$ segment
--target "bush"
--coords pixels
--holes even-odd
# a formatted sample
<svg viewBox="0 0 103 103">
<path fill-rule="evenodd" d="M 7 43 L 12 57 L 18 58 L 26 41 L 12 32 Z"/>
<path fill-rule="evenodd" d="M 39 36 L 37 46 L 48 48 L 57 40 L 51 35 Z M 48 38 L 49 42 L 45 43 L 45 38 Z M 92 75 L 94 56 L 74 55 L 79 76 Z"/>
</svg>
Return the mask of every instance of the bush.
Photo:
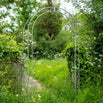
<svg viewBox="0 0 103 103">
<path fill-rule="evenodd" d="M 76 103 L 102 103 L 103 101 L 103 88 L 102 88 L 99 86 L 92 86 L 94 85 L 87 87 L 89 88 L 84 88 L 84 89 L 79 91 L 77 96 L 76 99 Z"/>
<path fill-rule="evenodd" d="M 69 43 L 67 47 L 65 49 L 66 54 L 68 63 L 68 68 L 71 74 L 72 74 L 72 71 L 75 66 L 75 63 L 77 68 L 76 69 L 79 67 L 80 71 L 79 69 L 80 75 L 80 84 L 82 87 L 88 84 L 95 84 L 95 85 L 99 83 L 100 84 L 102 84 L 103 82 L 103 77 L 102 72 L 103 74 L 102 67 L 102 61 L 101 63 L 102 58 L 101 57 L 100 58 L 101 54 L 98 58 L 96 52 L 94 52 L 90 46 L 81 45 L 80 44 L 79 49 L 78 51 L 78 46 L 75 46 L 73 42 L 71 43 Z M 75 54 L 76 52 L 76 56 Z"/>
<path fill-rule="evenodd" d="M 60 54 L 66 46 L 66 45 L 68 41 L 68 35 L 69 37 L 68 32 L 62 31 L 61 31 L 54 40 L 46 40 L 46 38 L 42 38 L 44 37 L 40 38 L 40 40 L 36 42 L 36 45 L 34 49 L 34 55 L 39 58 L 45 57 L 43 58 L 50 58 L 48 59 L 53 58 L 54 58 L 56 54 Z"/>
<path fill-rule="evenodd" d="M 5 95 L 6 91 L 8 92 L 12 91 L 10 92 L 15 93 L 16 89 L 18 88 L 16 82 L 16 78 L 17 80 L 16 75 L 16 71 L 14 66 L 15 62 L 19 62 L 21 60 L 20 57 L 22 57 L 22 53 L 23 47 L 22 43 L 18 44 L 16 43 L 15 38 L 14 36 L 10 36 L 2 34 L 0 34 L 0 94 L 1 96 L 3 92 Z M 4 87 L 6 90 L 3 90 Z M 17 69 L 19 69 L 18 67 Z"/>
<path fill-rule="evenodd" d="M 23 44 L 21 43 L 17 44 L 15 40 L 16 39 L 15 36 L 11 36 L 5 35 L 0 34 L 0 61 L 7 59 L 6 58 L 10 59 L 11 58 L 15 58 L 20 56 L 20 52 L 23 50 Z"/>
<path fill-rule="evenodd" d="M 39 17 L 39 18 L 36 23 L 34 28 L 35 28 L 36 35 L 35 38 L 36 36 L 36 41 L 39 40 L 39 37 L 43 37 L 48 40 L 52 40 L 56 38 L 55 37 L 58 35 L 62 28 L 62 13 L 58 12 L 60 13 L 56 12 L 48 12 L 46 13 Z M 41 12 L 39 15 L 42 14 Z"/>
</svg>

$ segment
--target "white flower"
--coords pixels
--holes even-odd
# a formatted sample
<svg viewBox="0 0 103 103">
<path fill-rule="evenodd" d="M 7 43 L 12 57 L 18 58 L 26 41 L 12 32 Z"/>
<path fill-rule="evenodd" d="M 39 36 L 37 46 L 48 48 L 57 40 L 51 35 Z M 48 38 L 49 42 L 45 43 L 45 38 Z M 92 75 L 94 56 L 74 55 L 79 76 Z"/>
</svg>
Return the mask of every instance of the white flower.
<svg viewBox="0 0 103 103">
<path fill-rule="evenodd" d="M 101 59 L 98 59 L 99 62 L 101 62 Z"/>
<path fill-rule="evenodd" d="M 36 42 L 33 42 L 33 44 L 36 44 Z"/>
<path fill-rule="evenodd" d="M 39 93 L 38 95 L 39 99 L 39 101 L 41 97 Z"/>
<path fill-rule="evenodd" d="M 41 98 L 40 94 L 38 94 L 38 97 Z"/>
<path fill-rule="evenodd" d="M 101 57 L 103 56 L 102 54 L 101 54 L 98 55 Z"/>
<path fill-rule="evenodd" d="M 51 68 L 51 66 L 46 66 L 49 68 Z"/>
<path fill-rule="evenodd" d="M 90 63 L 92 67 L 93 65 L 93 63 L 89 62 L 89 65 Z"/>
<path fill-rule="evenodd" d="M 10 48 L 10 46 L 7 46 L 7 48 Z"/>
<path fill-rule="evenodd" d="M 101 67 L 101 65 L 98 65 L 98 67 Z"/>
<path fill-rule="evenodd" d="M 58 79 L 55 75 L 54 78 L 54 79 Z"/>
<path fill-rule="evenodd" d="M 96 61 L 98 58 L 95 58 Z"/>
<path fill-rule="evenodd" d="M 16 96 L 19 96 L 17 93 Z"/>
<path fill-rule="evenodd" d="M 24 91 L 24 88 L 21 90 Z"/>
<path fill-rule="evenodd" d="M 37 61 L 37 63 L 35 64 L 40 65 L 41 63 L 41 61 Z"/>
</svg>

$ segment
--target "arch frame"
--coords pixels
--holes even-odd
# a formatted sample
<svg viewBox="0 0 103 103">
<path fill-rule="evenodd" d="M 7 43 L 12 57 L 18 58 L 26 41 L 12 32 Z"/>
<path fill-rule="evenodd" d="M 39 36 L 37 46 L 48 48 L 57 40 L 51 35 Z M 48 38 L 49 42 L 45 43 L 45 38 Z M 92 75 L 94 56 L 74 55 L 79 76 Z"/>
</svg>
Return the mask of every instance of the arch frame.
<svg viewBox="0 0 103 103">
<path fill-rule="evenodd" d="M 33 22 L 32 27 L 31 32 L 27 32 L 31 34 L 30 35 L 32 39 L 31 39 L 33 43 L 33 30 L 35 29 L 34 26 L 38 19 L 43 15 L 50 12 L 54 12 L 55 13 L 60 12 L 60 10 L 63 10 L 65 13 L 64 17 L 65 15 L 67 19 L 67 15 L 66 14 L 72 15 L 70 14 L 71 13 L 62 8 L 59 8 L 56 12 L 56 6 L 52 6 L 54 7 L 45 7 L 41 9 L 34 15 L 30 17 L 29 18 L 26 22 L 24 26 L 23 33 L 23 38 L 24 50 L 25 52 L 25 39 L 29 40 L 29 37 L 26 37 L 25 33 L 26 35 L 25 31 L 28 30 L 30 30 L 30 26 L 32 22 L 32 20 Z M 78 78 L 79 76 L 79 72 L 80 68 L 78 63 L 78 66 L 75 62 L 76 60 L 74 62 L 75 67 L 73 67 L 74 69 L 74 74 L 72 74 L 76 76 L 70 78 L 73 79 L 75 78 L 74 85 L 75 90 L 77 88 L 77 84 L 79 88 L 80 82 L 79 84 L 80 80 L 78 79 L 77 81 L 77 70 L 78 72 Z M 30 67 L 25 67 L 28 71 L 28 75 L 29 73 L 29 69 L 32 69 L 32 71 L 34 66 L 33 65 L 33 58 L 34 60 L 33 55 L 33 45 L 34 45 L 32 42 L 32 50 L 31 48 L 32 54 L 31 56 L 32 60 L 32 66 Z M 76 55 L 79 55 L 77 54 L 76 53 L 76 47 L 77 49 L 76 45 L 77 41 L 76 36 L 75 34 L 75 39 L 74 40 L 75 44 L 75 48 L 74 55 L 75 53 L 74 58 L 76 59 Z M 30 57 L 29 59 L 30 55 L 30 53 L 29 55 L 30 51 L 28 48 L 27 53 L 27 59 L 25 61 L 25 65 L 29 60 L 30 62 Z M 29 83 L 28 85 L 29 81 L 29 75 L 27 81 L 26 85 L 29 90 Z M 46 11 L 42 13 L 33 21 L 33 19 L 41 12 L 44 11 Z M 78 52 L 79 50 L 79 45 L 78 47 Z M 28 47 L 29 49 L 29 44 Z"/>
</svg>

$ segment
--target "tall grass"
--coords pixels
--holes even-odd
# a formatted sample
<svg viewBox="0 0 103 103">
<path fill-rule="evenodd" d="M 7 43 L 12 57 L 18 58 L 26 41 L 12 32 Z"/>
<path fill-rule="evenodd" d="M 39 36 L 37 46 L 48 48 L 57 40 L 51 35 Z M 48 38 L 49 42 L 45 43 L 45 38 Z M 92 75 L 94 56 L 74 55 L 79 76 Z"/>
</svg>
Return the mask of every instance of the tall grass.
<svg viewBox="0 0 103 103">
<path fill-rule="evenodd" d="M 12 94 L 7 91 L 4 91 L 0 92 L 0 103 L 103 103 L 103 86 L 97 85 L 91 85 L 87 84 L 87 86 L 85 85 L 86 86 L 81 89 L 80 88 L 78 92 L 77 95 L 71 85 L 70 75 L 68 71 L 67 64 L 67 62 L 65 58 L 58 58 L 51 60 L 47 59 L 33 60 L 34 61 L 30 60 L 26 65 L 27 67 L 31 67 L 33 62 L 33 69 L 29 69 L 27 70 L 27 74 L 33 76 L 33 78 L 39 80 L 39 81 L 42 85 L 43 86 L 42 90 L 38 91 L 35 87 L 29 89 L 28 92 L 24 91 L 23 90 L 21 94 Z"/>
<path fill-rule="evenodd" d="M 48 97 L 46 98 L 51 98 L 47 96 L 47 93 L 50 97 L 50 95 L 54 97 L 56 101 L 57 100 L 60 101 L 58 102 L 57 101 L 54 103 L 60 103 L 64 103 L 65 100 L 65 103 L 68 103 L 68 101 L 72 101 L 72 103 L 73 103 L 73 101 L 75 97 L 74 92 L 71 87 L 70 79 L 68 70 L 67 66 L 67 62 L 65 58 L 58 58 L 51 60 L 47 59 L 33 60 L 33 70 L 30 69 L 29 71 L 29 75 L 33 76 L 36 79 L 44 86 L 45 86 L 46 90 L 43 91 L 43 95 L 46 94 L 44 95 Z M 31 61 L 26 65 L 29 66 L 31 67 L 32 64 Z M 48 102 L 46 102 L 44 103 L 48 103 L 50 102 L 51 103 L 50 101 Z M 49 90 L 49 94 L 48 92 Z M 55 102 L 52 102 L 53 103 Z"/>
<path fill-rule="evenodd" d="M 70 74 L 68 69 L 67 66 L 67 62 L 65 58 L 57 58 L 52 60 L 47 59 L 33 60 L 33 70 L 30 69 L 29 71 L 29 75 L 33 76 L 36 79 L 43 85 L 41 86 L 45 86 L 45 88 L 41 91 L 39 92 L 39 96 L 35 97 L 35 103 L 103 103 L 103 90 L 102 86 L 100 87 L 93 85 L 88 85 L 88 83 L 86 87 L 79 90 L 77 94 L 76 95 L 71 85 Z M 27 66 L 31 66 L 32 62 L 31 60 L 27 65 Z"/>
<path fill-rule="evenodd" d="M 61 58 L 61 59 L 48 60 L 48 59 L 35 60 L 33 61 L 34 67 L 34 69 L 29 71 L 30 75 L 31 75 L 35 78 L 39 80 L 41 83 L 45 84 L 46 87 L 54 87 L 56 82 L 59 80 L 63 81 L 62 80 L 62 79 L 65 80 L 67 78 L 68 74 L 67 62 L 66 60 Z"/>
</svg>

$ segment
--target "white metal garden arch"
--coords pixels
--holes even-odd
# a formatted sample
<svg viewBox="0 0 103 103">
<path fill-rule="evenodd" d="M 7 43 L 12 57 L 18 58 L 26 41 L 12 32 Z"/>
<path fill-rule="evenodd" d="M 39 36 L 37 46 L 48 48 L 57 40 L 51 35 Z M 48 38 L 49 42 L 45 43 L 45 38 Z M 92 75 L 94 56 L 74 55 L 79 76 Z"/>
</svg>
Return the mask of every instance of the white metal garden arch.
<svg viewBox="0 0 103 103">
<path fill-rule="evenodd" d="M 56 6 L 52 6 L 54 7 L 45 7 L 40 10 L 34 15 L 29 18 L 25 24 L 23 31 L 23 38 L 24 50 L 28 51 L 27 52 L 26 57 L 27 55 L 27 59 L 25 60 L 25 64 L 30 60 L 29 57 L 31 56 L 32 60 L 32 65 L 28 66 L 30 67 L 25 67 L 25 71 L 28 71 L 29 74 L 29 69 L 32 69 L 33 71 L 33 44 L 34 46 L 33 39 L 33 30 L 35 29 L 34 26 L 37 20 L 43 15 L 49 12 L 55 12 L 55 13 L 63 11 L 64 13 L 64 17 L 65 15 L 67 19 L 67 16 L 71 13 L 62 8 L 59 8 L 57 11 L 55 10 Z M 75 76 L 76 78 L 76 73 L 78 70 L 78 77 L 79 75 L 79 65 L 76 65 L 75 61 L 74 64 L 75 62 L 74 66 L 75 65 L 74 69 L 75 67 Z M 25 83 L 24 84 L 29 90 L 29 84 L 28 86 L 29 79 L 29 75 L 26 81 L 26 85 Z M 74 57 L 76 60 L 76 54 L 77 56 L 76 51 L 76 44 L 75 46 L 75 48 L 74 55 L 75 53 Z M 37 16 L 40 12 L 42 12 L 35 20 L 33 20 L 36 16 L 36 14 Z M 32 48 L 30 50 L 29 47 L 30 44 L 29 43 L 31 40 L 31 44 Z M 74 40 L 75 40 L 75 44 L 77 43 L 76 34 Z M 77 81 L 77 80 L 75 80 L 75 87 L 76 89 Z M 78 46 L 78 52 L 79 50 L 79 44 Z M 78 86 L 79 84 L 79 78 L 78 80 Z M 25 78 L 24 76 L 23 81 L 24 82 L 24 80 L 26 77 Z M 30 56 L 30 52 L 32 52 L 32 53 Z M 41 11 L 46 11 L 44 12 Z"/>
</svg>

